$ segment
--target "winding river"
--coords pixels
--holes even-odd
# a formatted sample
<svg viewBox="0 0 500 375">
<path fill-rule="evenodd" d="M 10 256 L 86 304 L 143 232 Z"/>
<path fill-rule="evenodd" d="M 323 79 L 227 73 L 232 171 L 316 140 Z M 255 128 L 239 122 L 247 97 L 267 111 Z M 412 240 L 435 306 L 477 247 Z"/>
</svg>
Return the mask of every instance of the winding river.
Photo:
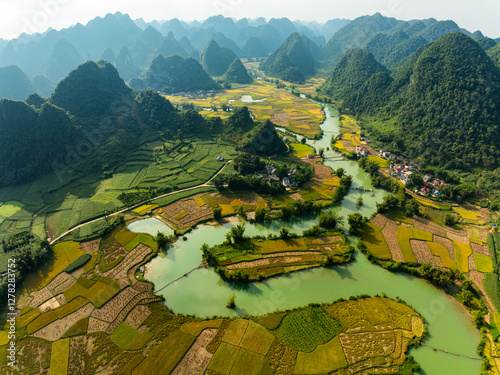
<svg viewBox="0 0 500 375">
<path fill-rule="evenodd" d="M 464 375 L 479 374 L 482 361 L 468 357 L 478 357 L 476 349 L 481 337 L 470 318 L 454 300 L 424 281 L 402 274 L 394 274 L 370 263 L 363 254 L 357 252 L 355 261 L 348 265 L 302 271 L 248 285 L 238 285 L 225 282 L 211 269 L 198 269 L 161 290 L 160 294 L 166 298 L 166 305 L 177 313 L 196 315 L 200 317 L 225 316 L 260 315 L 280 309 L 294 308 L 312 303 L 328 303 L 337 299 L 362 294 L 385 294 L 390 297 L 400 297 L 424 316 L 428 326 L 429 334 L 424 346 L 417 349 L 412 349 L 411 353 L 422 367 L 421 374 L 436 375 Z M 155 288 L 159 289 L 201 264 L 202 258 L 200 248 L 203 243 L 214 245 L 223 241 L 226 233 L 237 221 L 215 227 L 202 224 L 186 235 L 185 241 L 179 240 L 167 252 L 154 259 L 148 264 L 145 276 L 155 284 Z M 351 190 L 340 207 L 335 208 L 345 217 L 350 213 L 358 211 L 369 218 L 376 209 L 375 202 L 382 199 L 384 192 L 376 189 L 374 193 Z M 315 217 L 289 222 L 276 222 L 269 224 L 247 224 L 246 235 L 278 233 L 281 227 L 288 227 L 292 232 L 299 233 L 318 222 Z M 358 167 L 356 162 L 343 160 L 336 152 L 326 151 L 325 164 L 335 169 L 342 167 L 353 176 L 353 186 L 372 188 L 368 175 Z M 325 106 L 326 119 L 322 125 L 324 135 L 321 140 L 308 142 L 317 149 L 329 147 L 330 137 L 339 131 L 338 113 L 331 106 Z M 237 309 L 231 310 L 225 307 L 227 299 L 233 292 L 236 296 Z M 357 211 L 356 199 L 363 194 L 363 206 Z M 443 353 L 432 348 L 444 350 L 458 355 Z"/>
</svg>

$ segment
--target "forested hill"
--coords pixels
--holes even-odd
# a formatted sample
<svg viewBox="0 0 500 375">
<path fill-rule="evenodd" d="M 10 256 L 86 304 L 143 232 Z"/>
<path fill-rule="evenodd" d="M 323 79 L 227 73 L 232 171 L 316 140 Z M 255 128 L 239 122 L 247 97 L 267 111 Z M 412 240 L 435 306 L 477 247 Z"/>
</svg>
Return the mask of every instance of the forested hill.
<svg viewBox="0 0 500 375">
<path fill-rule="evenodd" d="M 155 91 L 145 90 L 136 95 L 120 78 L 115 68 L 107 62 L 87 62 L 78 67 L 63 80 L 49 99 L 44 99 L 36 94 L 30 95 L 27 102 L 0 99 L 0 176 L 0 187 L 30 182 L 49 173 L 63 174 L 68 177 L 91 173 L 110 173 L 127 161 L 128 156 L 135 151 L 147 140 L 170 140 L 178 136 L 210 139 L 214 136 L 236 141 L 247 140 L 256 144 L 262 137 L 252 140 L 262 133 L 258 131 L 245 136 L 257 127 L 247 107 L 238 108 L 224 122 L 218 117 L 204 118 L 194 109 L 178 110 L 166 99 Z M 267 124 L 264 130 L 276 133 L 272 124 Z M 272 148 L 279 148 L 280 143 L 273 143 Z M 255 148 L 257 154 L 261 148 Z M 193 60 L 201 68 L 200 64 Z"/>
<path fill-rule="evenodd" d="M 285 41 L 268 59 L 266 62 L 261 64 L 260 68 L 268 75 L 286 80 L 292 82 L 300 83 L 304 81 L 306 77 L 314 74 L 315 69 L 315 65 L 311 50 L 315 44 L 311 41 L 304 43 L 305 38 L 301 37 L 298 33 L 292 33 Z"/>
<path fill-rule="evenodd" d="M 383 118 L 392 120 L 383 122 L 384 126 L 367 126 L 367 130 L 372 136 L 390 144 L 393 151 L 403 153 L 424 162 L 449 168 L 467 169 L 477 167 L 491 169 L 499 166 L 500 138 L 500 71 L 479 45 L 474 40 L 460 32 L 455 32 L 444 36 L 435 42 L 420 48 L 414 55 L 392 72 L 392 78 L 382 72 L 373 74 L 355 93 L 344 95 L 343 109 L 360 116 L 374 116 L 378 119 Z"/>
<path fill-rule="evenodd" d="M 387 72 L 386 68 L 378 62 L 370 52 L 359 49 L 353 49 L 345 54 L 340 60 L 321 89 L 326 94 L 332 97 L 339 98 L 343 98 L 347 95 L 350 95 L 357 91 L 373 74 L 380 72 Z"/>
<path fill-rule="evenodd" d="M 182 92 L 188 92 L 200 90 L 206 91 L 219 89 L 220 87 L 203 69 L 199 62 L 191 58 L 183 58 L 179 56 L 172 56 L 165 58 L 162 56 L 157 56 L 154 60 L 144 76 L 142 86 L 152 89 L 162 91 L 168 94 Z M 141 88 L 136 85 L 134 88 Z"/>
<path fill-rule="evenodd" d="M 206 72 L 212 76 L 222 76 L 227 70 L 231 64 L 237 57 L 235 53 L 231 49 L 220 47 L 218 43 L 213 39 L 207 44 L 207 45 L 201 57 L 201 61 L 202 65 Z"/>
<path fill-rule="evenodd" d="M 221 78 L 223 82 L 233 83 L 246 84 L 250 83 L 254 80 L 249 75 L 247 70 L 239 58 L 236 58 L 231 64 L 227 70 Z"/>
<path fill-rule="evenodd" d="M 91 117 L 102 116 L 110 112 L 113 104 L 118 101 L 132 97 L 132 90 L 124 82 L 120 77 L 116 69 L 109 63 L 102 60 L 96 63 L 94 62 L 88 62 L 81 65 L 60 82 L 50 99 L 53 104 L 65 109 L 75 115 L 82 117 Z"/>
</svg>

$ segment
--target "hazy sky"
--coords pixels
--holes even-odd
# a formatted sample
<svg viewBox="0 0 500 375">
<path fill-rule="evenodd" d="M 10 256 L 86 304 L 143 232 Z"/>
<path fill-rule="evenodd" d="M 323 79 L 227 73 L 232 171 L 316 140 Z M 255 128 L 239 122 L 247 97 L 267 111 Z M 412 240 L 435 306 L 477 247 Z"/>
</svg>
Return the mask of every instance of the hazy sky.
<svg viewBox="0 0 500 375">
<path fill-rule="evenodd" d="M 0 37 L 7 39 L 16 37 L 23 32 L 43 32 L 49 27 L 60 29 L 79 22 L 84 24 L 94 17 L 116 12 L 128 13 L 133 19 L 141 17 L 147 21 L 176 18 L 183 20 L 202 20 L 217 14 L 237 18 L 252 18 L 261 17 L 272 18 L 287 17 L 293 20 L 314 20 L 322 22 L 334 18 L 346 18 L 353 19 L 359 16 L 379 12 L 386 16 L 391 16 L 403 20 L 429 18 L 433 17 L 439 20 L 453 19 L 458 25 L 471 31 L 481 30 L 485 35 L 496 38 L 500 37 L 500 1 L 496 0 L 335 0 L 309 0 L 303 1 L 281 0 L 118 0 L 0 0 Z"/>
</svg>

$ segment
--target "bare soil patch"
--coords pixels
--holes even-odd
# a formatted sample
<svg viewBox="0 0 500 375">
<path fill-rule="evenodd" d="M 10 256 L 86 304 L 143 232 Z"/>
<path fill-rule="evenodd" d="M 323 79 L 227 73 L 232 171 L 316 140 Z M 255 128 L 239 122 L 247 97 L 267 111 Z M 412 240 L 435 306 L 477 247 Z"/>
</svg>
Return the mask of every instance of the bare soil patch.
<svg viewBox="0 0 500 375">
<path fill-rule="evenodd" d="M 429 232 L 439 236 L 446 237 L 446 231 L 439 225 L 435 223 L 425 219 L 417 216 L 413 216 L 412 219 L 414 222 L 414 226 L 415 228 Z"/>
<path fill-rule="evenodd" d="M 136 305 L 128 315 L 124 322 L 128 324 L 128 325 L 135 329 L 139 328 L 143 322 L 151 313 L 150 309 L 147 306 L 143 305 Z"/>
<path fill-rule="evenodd" d="M 77 322 L 82 319 L 89 316 L 92 312 L 94 310 L 94 306 L 89 302 L 88 304 L 84 306 L 72 313 L 42 328 L 32 335 L 44 339 L 51 341 L 59 340 L 66 331 Z"/>
<path fill-rule="evenodd" d="M 387 220 L 388 220 L 386 216 L 380 214 L 376 214 L 378 215 L 373 219 L 370 221 L 374 224 L 381 228 L 384 228 L 385 224 L 386 226 Z"/>
<path fill-rule="evenodd" d="M 455 261 L 454 246 L 453 242 L 450 239 L 441 237 L 436 235 L 434 235 L 433 238 L 433 242 L 435 242 L 441 244 L 446 247 L 450 255 L 450 258 L 454 261 Z"/>
<path fill-rule="evenodd" d="M 200 375 L 204 374 L 213 355 L 213 354 L 207 351 L 206 348 L 208 344 L 215 336 L 218 330 L 216 329 L 205 329 L 198 337 L 184 357 L 174 370 L 171 375 Z"/>
<path fill-rule="evenodd" d="M 388 246 L 391 253 L 392 260 L 404 262 L 404 258 L 401 250 L 398 244 L 397 235 L 398 225 L 391 221 L 387 222 L 382 231 L 383 236 Z"/>
<path fill-rule="evenodd" d="M 411 247 L 416 259 L 420 263 L 429 263 L 436 267 L 437 265 L 431 252 L 427 244 L 427 242 L 418 240 L 411 239 L 410 242 Z"/>
<path fill-rule="evenodd" d="M 83 251 L 87 253 L 97 253 L 97 252 L 99 248 L 99 243 L 100 239 L 96 239 L 94 240 L 80 243 L 81 249 Z"/>
</svg>

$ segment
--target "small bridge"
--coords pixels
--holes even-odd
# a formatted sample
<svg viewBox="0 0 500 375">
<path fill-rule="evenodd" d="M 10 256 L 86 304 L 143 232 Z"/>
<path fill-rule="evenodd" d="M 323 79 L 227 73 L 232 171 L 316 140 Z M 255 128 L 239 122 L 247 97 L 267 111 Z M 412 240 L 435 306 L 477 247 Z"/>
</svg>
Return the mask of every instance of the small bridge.
<svg viewBox="0 0 500 375">
<path fill-rule="evenodd" d="M 161 288 L 154 291 L 154 293 L 160 292 L 161 291 L 170 285 L 185 277 L 188 277 L 189 274 L 194 271 L 198 269 L 206 268 L 206 265 L 201 265 L 199 266 L 194 268 L 188 272 L 184 274 L 176 279 L 168 283 Z"/>
<path fill-rule="evenodd" d="M 483 358 L 476 357 L 472 356 L 464 355 L 451 352 L 441 349 L 432 347 L 426 344 L 423 344 L 421 345 L 432 349 L 435 351 L 436 351 L 452 355 L 459 357 L 466 358 L 470 359 L 483 361 Z"/>
</svg>

